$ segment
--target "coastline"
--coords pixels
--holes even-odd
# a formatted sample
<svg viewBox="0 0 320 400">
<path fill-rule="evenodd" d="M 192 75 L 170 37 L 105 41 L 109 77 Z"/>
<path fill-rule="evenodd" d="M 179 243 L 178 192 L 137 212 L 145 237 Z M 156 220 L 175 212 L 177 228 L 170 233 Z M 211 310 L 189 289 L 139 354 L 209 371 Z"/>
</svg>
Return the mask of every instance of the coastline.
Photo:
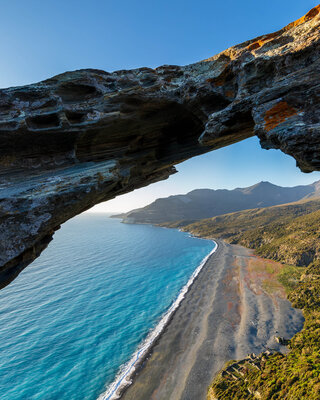
<svg viewBox="0 0 320 400">
<path fill-rule="evenodd" d="M 209 257 L 186 294 L 183 301 L 167 322 L 165 327 L 136 367 L 131 376 L 132 384 L 122 388 L 121 399 L 128 400 L 184 400 L 205 399 L 208 387 L 214 376 L 228 360 L 244 358 L 248 353 L 258 353 L 267 349 L 287 351 L 286 347 L 282 346 L 274 341 L 274 335 L 291 337 L 303 327 L 302 311 L 294 309 L 281 291 L 271 294 L 264 292 L 258 282 L 248 272 L 248 266 L 255 258 L 253 251 L 240 246 L 230 245 L 217 239 L 217 251 Z"/>
<path fill-rule="evenodd" d="M 149 333 L 144 341 L 140 345 L 136 351 L 127 363 L 120 367 L 120 370 L 115 379 L 98 398 L 97 400 L 113 400 L 121 398 L 125 392 L 132 383 L 138 372 L 146 360 L 152 352 L 153 347 L 157 344 L 166 328 L 184 299 L 185 299 L 190 289 L 197 279 L 199 275 L 206 266 L 207 262 L 218 249 L 219 245 L 215 240 L 212 240 L 215 245 L 211 252 L 206 256 L 203 259 L 192 274 L 188 281 L 180 291 L 177 297 L 158 323 Z"/>
</svg>

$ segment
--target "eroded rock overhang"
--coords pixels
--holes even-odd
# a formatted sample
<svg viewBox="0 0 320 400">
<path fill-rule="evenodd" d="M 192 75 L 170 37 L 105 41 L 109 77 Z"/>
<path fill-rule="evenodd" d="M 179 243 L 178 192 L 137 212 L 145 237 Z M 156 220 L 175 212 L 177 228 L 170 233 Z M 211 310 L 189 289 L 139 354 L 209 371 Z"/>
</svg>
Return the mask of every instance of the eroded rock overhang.
<svg viewBox="0 0 320 400">
<path fill-rule="evenodd" d="M 254 135 L 259 136 L 262 147 L 279 149 L 295 158 L 302 171 L 307 172 L 320 169 L 319 78 L 320 74 L 319 45 L 320 5 L 303 17 L 277 32 L 259 37 L 228 49 L 212 58 L 183 67 L 166 65 L 155 69 L 145 68 L 110 73 L 98 70 L 81 70 L 62 74 L 42 82 L 22 87 L 0 90 L 0 285 L 5 286 L 26 266 L 35 259 L 50 241 L 54 232 L 62 223 L 100 202 L 168 177 L 175 172 L 174 165 L 194 156 L 234 143 Z"/>
</svg>

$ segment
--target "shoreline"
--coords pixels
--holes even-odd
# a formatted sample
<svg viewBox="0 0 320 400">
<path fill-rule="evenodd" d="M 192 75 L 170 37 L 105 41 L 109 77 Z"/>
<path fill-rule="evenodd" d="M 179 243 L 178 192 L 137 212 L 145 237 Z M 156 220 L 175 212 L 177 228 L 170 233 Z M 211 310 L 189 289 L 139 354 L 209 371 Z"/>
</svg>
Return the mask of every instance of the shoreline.
<svg viewBox="0 0 320 400">
<path fill-rule="evenodd" d="M 133 380 L 137 375 L 140 368 L 152 352 L 153 348 L 161 338 L 161 336 L 170 322 L 183 301 L 186 297 L 192 286 L 196 281 L 200 273 L 204 270 L 207 263 L 211 257 L 215 254 L 219 247 L 218 243 L 214 240 L 211 240 L 215 245 L 211 252 L 205 256 L 190 277 L 187 283 L 181 289 L 177 297 L 167 311 L 163 315 L 157 325 L 148 334 L 145 340 L 140 344 L 138 348 L 127 363 L 121 366 L 114 380 L 98 398 L 97 400 L 114 400 L 122 398 L 123 395 L 130 385 L 134 384 Z"/>
<path fill-rule="evenodd" d="M 207 257 L 205 264 L 206 268 L 202 268 L 185 296 L 185 299 L 175 311 L 160 334 L 134 371 L 131 378 L 134 383 L 122 389 L 121 400 L 184 400 L 205 399 L 207 389 L 215 375 L 228 360 L 244 358 L 248 353 L 259 352 L 267 349 L 287 351 L 285 347 L 274 343 L 274 335 L 292 336 L 303 327 L 303 319 L 301 311 L 292 308 L 290 302 L 279 295 L 268 295 L 255 286 L 256 282 L 248 283 L 247 264 L 256 259 L 252 250 L 239 246 L 230 245 L 217 239 L 216 252 Z"/>
</svg>

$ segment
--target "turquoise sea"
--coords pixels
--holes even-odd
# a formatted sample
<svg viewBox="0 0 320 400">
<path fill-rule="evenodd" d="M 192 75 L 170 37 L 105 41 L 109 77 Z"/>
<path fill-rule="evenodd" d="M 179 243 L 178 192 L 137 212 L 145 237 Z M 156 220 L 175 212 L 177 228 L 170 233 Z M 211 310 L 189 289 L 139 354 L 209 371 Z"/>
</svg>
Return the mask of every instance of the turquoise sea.
<svg viewBox="0 0 320 400">
<path fill-rule="evenodd" d="M 95 400 L 99 398 L 111 398 L 107 393 L 119 372 L 120 367 L 125 370 L 136 351 L 146 344 L 146 339 L 166 313 L 201 262 L 214 248 L 213 242 L 194 238 L 179 231 L 144 225 L 128 225 L 102 214 L 86 214 L 81 215 L 66 223 L 55 235 L 49 246 L 35 262 L 24 270 L 12 284 L 0 291 L 0 400 Z"/>
</svg>

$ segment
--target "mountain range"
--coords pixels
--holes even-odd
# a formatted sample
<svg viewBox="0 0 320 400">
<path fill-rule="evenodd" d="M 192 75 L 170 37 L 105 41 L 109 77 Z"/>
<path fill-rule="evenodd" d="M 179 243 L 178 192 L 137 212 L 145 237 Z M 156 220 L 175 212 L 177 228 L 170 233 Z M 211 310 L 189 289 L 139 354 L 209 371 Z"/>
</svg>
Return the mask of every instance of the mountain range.
<svg viewBox="0 0 320 400">
<path fill-rule="evenodd" d="M 161 224 L 163 223 L 182 220 L 191 222 L 224 214 L 248 209 L 269 207 L 271 206 L 289 203 L 312 198 L 320 197 L 320 180 L 311 184 L 292 187 L 283 187 L 275 185 L 269 182 L 262 181 L 252 186 L 244 188 L 237 188 L 232 190 L 222 189 L 217 190 L 209 189 L 197 189 L 183 195 L 175 195 L 164 198 L 160 198 L 145 207 L 134 210 L 124 213 L 111 216 L 117 218 L 122 218 L 122 222 L 129 223 Z"/>
</svg>

